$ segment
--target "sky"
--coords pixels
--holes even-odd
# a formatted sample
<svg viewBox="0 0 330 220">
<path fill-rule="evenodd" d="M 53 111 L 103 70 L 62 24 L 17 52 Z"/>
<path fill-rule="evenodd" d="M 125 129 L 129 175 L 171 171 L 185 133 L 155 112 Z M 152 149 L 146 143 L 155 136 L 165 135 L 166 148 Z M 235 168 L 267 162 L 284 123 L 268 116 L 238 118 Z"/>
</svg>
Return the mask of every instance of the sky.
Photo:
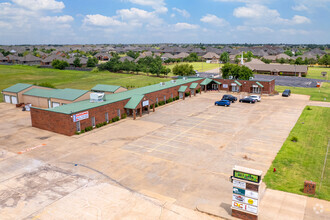
<svg viewBox="0 0 330 220">
<path fill-rule="evenodd" d="M 259 43 L 264 44 L 268 43 L 309 44 L 330 44 L 330 0 L 0 0 L 0 45 L 16 44 L 120 44 L 179 43 Z"/>
</svg>

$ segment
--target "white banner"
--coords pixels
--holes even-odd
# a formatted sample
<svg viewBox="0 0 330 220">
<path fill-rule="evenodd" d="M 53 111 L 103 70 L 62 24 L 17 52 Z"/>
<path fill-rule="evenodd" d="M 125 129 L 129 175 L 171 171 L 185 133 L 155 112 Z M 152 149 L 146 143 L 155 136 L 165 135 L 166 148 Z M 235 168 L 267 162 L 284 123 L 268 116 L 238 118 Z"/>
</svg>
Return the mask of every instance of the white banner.
<svg viewBox="0 0 330 220">
<path fill-rule="evenodd" d="M 223 84 L 223 88 L 228 88 L 228 84 Z"/>
<path fill-rule="evenodd" d="M 258 212 L 258 208 L 250 205 L 246 205 L 246 211 L 251 212 L 255 214 L 259 213 Z"/>
<path fill-rule="evenodd" d="M 258 199 L 258 193 L 253 191 L 247 190 L 245 192 L 245 196 L 256 199 Z"/>
<path fill-rule="evenodd" d="M 144 100 L 142 104 L 143 106 L 144 107 L 149 105 L 149 100 L 146 100 L 145 102 Z"/>
</svg>

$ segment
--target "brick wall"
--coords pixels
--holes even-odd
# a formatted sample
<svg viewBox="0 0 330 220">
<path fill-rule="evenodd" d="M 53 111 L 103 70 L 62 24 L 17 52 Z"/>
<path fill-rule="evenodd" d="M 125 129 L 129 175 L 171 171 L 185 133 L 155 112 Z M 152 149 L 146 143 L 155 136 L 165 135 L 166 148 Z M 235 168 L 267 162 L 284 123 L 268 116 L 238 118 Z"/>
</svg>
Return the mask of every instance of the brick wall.
<svg viewBox="0 0 330 220">
<path fill-rule="evenodd" d="M 264 86 L 264 88 L 262 88 L 262 93 L 265 94 L 271 94 L 274 92 L 275 88 L 275 80 L 273 80 L 269 82 L 261 81 L 259 81 L 258 82 Z M 237 80 L 239 82 L 243 85 L 238 88 L 240 88 L 240 92 L 246 92 L 251 93 L 252 91 L 252 85 L 257 85 L 256 83 L 257 81 L 251 81 Z M 221 83 L 223 83 L 220 86 L 220 90 L 229 91 L 231 91 L 231 83 L 235 83 L 235 80 L 231 79 L 214 79 L 217 81 Z M 228 84 L 228 88 L 223 88 L 223 84 Z"/>
</svg>

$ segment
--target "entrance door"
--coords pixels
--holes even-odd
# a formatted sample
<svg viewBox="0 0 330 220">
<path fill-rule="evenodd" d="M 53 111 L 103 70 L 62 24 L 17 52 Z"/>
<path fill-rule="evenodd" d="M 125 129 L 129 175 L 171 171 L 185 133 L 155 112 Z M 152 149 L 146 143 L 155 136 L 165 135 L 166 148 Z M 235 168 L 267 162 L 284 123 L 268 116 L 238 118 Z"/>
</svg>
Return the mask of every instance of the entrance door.
<svg viewBox="0 0 330 220">
<path fill-rule="evenodd" d="M 212 84 L 212 90 L 218 90 L 218 85 L 216 84 Z"/>
<path fill-rule="evenodd" d="M 237 85 L 234 86 L 233 84 L 232 88 L 232 92 L 238 92 L 239 90 Z"/>
<path fill-rule="evenodd" d="M 179 94 L 179 98 L 182 99 L 183 99 L 183 97 L 184 93 L 180 92 Z"/>
<path fill-rule="evenodd" d="M 5 95 L 4 97 L 5 99 L 6 104 L 7 103 L 11 103 L 11 99 L 9 95 Z"/>
<path fill-rule="evenodd" d="M 191 89 L 191 94 L 192 96 L 195 95 L 195 90 L 193 89 Z"/>
<path fill-rule="evenodd" d="M 78 132 L 82 131 L 81 130 L 80 122 L 76 122 L 76 131 Z"/>
<path fill-rule="evenodd" d="M 260 94 L 261 93 L 261 89 L 258 87 L 253 87 L 252 93 Z"/>
<path fill-rule="evenodd" d="M 90 118 L 92 119 L 92 127 L 95 127 L 95 117 Z"/>
<path fill-rule="evenodd" d="M 12 104 L 17 104 L 17 97 L 15 96 L 11 96 L 12 100 Z"/>
</svg>

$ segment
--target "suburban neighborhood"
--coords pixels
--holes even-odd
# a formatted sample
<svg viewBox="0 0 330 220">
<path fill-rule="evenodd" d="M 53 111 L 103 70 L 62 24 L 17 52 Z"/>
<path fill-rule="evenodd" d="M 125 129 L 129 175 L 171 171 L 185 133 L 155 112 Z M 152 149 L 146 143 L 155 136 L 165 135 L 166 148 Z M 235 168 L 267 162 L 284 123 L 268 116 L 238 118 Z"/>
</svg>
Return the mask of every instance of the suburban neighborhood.
<svg viewBox="0 0 330 220">
<path fill-rule="evenodd" d="M 0 160 L 0 219 L 164 219 L 323 220 L 330 219 L 330 78 L 330 50 L 328 26 L 330 1 L 244 1 L 210 0 L 199 2 L 164 0 L 146 0 L 104 1 L 99 2 L 56 0 L 5 0 L 0 5 Z"/>
</svg>

